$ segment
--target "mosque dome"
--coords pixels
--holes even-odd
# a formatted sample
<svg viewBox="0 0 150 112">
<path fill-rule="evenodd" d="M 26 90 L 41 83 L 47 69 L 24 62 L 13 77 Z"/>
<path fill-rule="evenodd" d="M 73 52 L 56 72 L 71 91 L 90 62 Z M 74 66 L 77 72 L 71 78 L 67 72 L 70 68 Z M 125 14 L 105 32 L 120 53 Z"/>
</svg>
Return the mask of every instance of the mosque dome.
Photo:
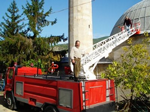
<svg viewBox="0 0 150 112">
<path fill-rule="evenodd" d="M 140 28 L 141 32 L 140 32 L 141 34 L 145 32 L 145 31 L 150 33 L 150 0 L 142 0 L 142 1 L 134 5 L 125 12 L 118 20 L 113 28 L 112 33 L 111 31 L 111 35 L 115 34 L 121 31 L 120 30 L 118 27 L 118 26 L 122 26 L 125 18 L 127 16 L 130 18 L 134 26 L 134 22 L 135 23 L 138 21 L 140 21 L 141 26 Z"/>
</svg>

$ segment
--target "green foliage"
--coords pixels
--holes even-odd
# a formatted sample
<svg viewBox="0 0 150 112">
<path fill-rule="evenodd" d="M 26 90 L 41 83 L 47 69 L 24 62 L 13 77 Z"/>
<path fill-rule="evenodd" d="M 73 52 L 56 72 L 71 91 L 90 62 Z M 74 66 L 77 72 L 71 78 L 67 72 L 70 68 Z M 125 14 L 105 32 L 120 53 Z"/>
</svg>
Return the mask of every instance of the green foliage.
<svg viewBox="0 0 150 112">
<path fill-rule="evenodd" d="M 93 44 L 95 44 L 109 37 L 107 36 L 103 37 L 101 37 L 99 38 L 93 39 Z"/>
<path fill-rule="evenodd" d="M 46 19 L 50 14 L 52 10 L 52 8 L 51 8 L 46 12 L 44 14 L 43 4 L 44 6 L 44 0 L 31 0 L 31 3 L 27 2 L 26 7 L 23 6 L 24 12 L 23 12 L 27 17 L 29 21 L 28 22 L 28 27 L 29 28 L 25 29 L 24 19 L 20 19 L 22 15 L 18 15 L 19 10 L 16 5 L 15 0 L 13 0 L 13 1 L 8 9 L 9 14 L 5 13 L 7 18 L 4 18 L 3 16 L 4 22 L 1 22 L 0 27 L 0 36 L 4 39 L 1 39 L 0 44 L 0 62 L 4 62 L 5 63 L 7 67 L 12 65 L 13 66 L 12 62 L 18 62 L 18 64 L 21 64 L 29 66 L 29 63 L 33 61 L 35 66 L 37 65 L 36 63 L 40 58 L 41 62 L 41 66 L 43 67 L 48 63 L 50 63 L 50 61 L 59 61 L 61 56 L 57 53 L 53 52 L 53 46 L 55 46 L 60 41 L 65 39 L 63 34 L 59 36 L 40 37 L 40 33 L 42 32 L 42 28 L 49 25 L 54 25 L 56 22 L 56 18 L 54 21 L 50 21 Z"/>
<path fill-rule="evenodd" d="M 13 1 L 7 11 L 9 12 L 7 13 L 5 13 L 7 18 L 7 20 L 4 16 L 3 18 L 4 20 L 5 21 L 0 23 L 0 36 L 4 39 L 0 41 L 0 60 L 1 62 L 5 62 L 6 66 L 9 66 L 12 62 L 13 61 L 17 61 L 17 59 L 23 52 L 23 56 L 20 58 L 25 57 L 25 52 L 23 51 L 26 51 L 26 47 L 30 46 L 31 45 L 26 46 L 22 46 L 22 44 L 25 44 L 25 38 L 21 35 L 19 34 L 25 26 L 25 25 L 23 22 L 21 25 L 21 22 L 25 19 L 20 19 L 22 15 L 20 15 L 18 14 L 19 10 L 17 7 L 16 2 L 13 0 Z"/>
<path fill-rule="evenodd" d="M 54 49 L 57 49 L 57 51 L 68 50 L 68 43 L 66 44 L 59 44 L 54 47 Z M 93 39 L 93 44 L 95 44 L 109 37 L 107 36 L 103 37 L 101 37 L 99 38 Z"/>
<path fill-rule="evenodd" d="M 25 61 L 23 63 L 24 66 L 29 66 L 27 67 L 31 66 L 31 62 L 32 63 L 34 67 L 38 67 L 38 61 L 36 61 L 32 59 L 31 60 Z"/>
<path fill-rule="evenodd" d="M 149 74 L 150 68 L 150 55 L 148 50 L 149 44 L 149 38 L 147 38 L 140 44 L 136 44 L 134 45 L 133 46 L 131 38 L 128 42 L 129 43 L 129 47 L 127 47 L 123 48 L 125 52 L 126 53 L 121 55 L 121 60 L 119 61 L 114 61 L 112 65 L 109 65 L 109 66 L 106 71 L 102 76 L 106 78 L 112 79 L 116 80 L 115 81 L 116 86 L 120 86 L 123 89 L 130 89 L 132 94 L 130 94 L 132 99 L 133 95 L 139 96 L 142 93 L 146 94 L 150 93 L 150 72 Z"/>
<path fill-rule="evenodd" d="M 44 14 L 43 4 L 44 6 L 44 0 L 31 0 L 31 5 L 28 1 L 25 8 L 23 5 L 23 7 L 24 13 L 27 17 L 29 21 L 29 29 L 32 33 L 33 31 L 33 36 L 29 37 L 33 39 L 37 38 L 38 35 L 42 32 L 42 28 L 49 25 L 51 22 L 51 26 L 52 25 L 56 23 L 56 19 L 53 21 L 49 21 L 45 18 L 49 16 L 52 10 L 52 8 L 51 8 L 46 12 Z"/>
<path fill-rule="evenodd" d="M 46 62 L 46 64 L 41 62 L 40 58 L 39 60 L 35 60 L 31 59 L 27 61 L 23 61 L 22 65 L 24 66 L 31 67 L 31 64 L 33 64 L 33 67 L 37 67 L 42 69 L 42 71 L 47 71 L 47 66 L 46 68 L 47 64 Z"/>
<path fill-rule="evenodd" d="M 18 35 L 14 35 L 16 36 L 11 38 L 6 38 L 5 40 L 0 42 L 0 44 L 1 48 L 0 46 L 1 56 L 0 61 L 6 61 L 4 62 L 8 65 L 6 66 L 10 66 L 10 63 L 13 61 L 18 62 L 22 62 L 22 61 L 27 59 L 27 57 L 31 57 L 29 56 L 33 54 L 29 53 L 32 51 L 32 40 L 30 39 L 28 39 L 19 34 L 16 34 Z"/>
<path fill-rule="evenodd" d="M 18 14 L 19 10 L 17 7 L 16 2 L 13 0 L 13 1 L 8 9 L 7 8 L 8 13 L 5 13 L 5 14 L 7 18 L 3 17 L 4 21 L 5 22 L 1 22 L 0 27 L 0 36 L 4 38 L 13 38 L 10 36 L 15 35 L 25 27 L 25 24 L 24 23 L 20 23 L 25 19 L 23 18 L 24 19 L 20 19 L 22 15 L 20 15 Z"/>
</svg>

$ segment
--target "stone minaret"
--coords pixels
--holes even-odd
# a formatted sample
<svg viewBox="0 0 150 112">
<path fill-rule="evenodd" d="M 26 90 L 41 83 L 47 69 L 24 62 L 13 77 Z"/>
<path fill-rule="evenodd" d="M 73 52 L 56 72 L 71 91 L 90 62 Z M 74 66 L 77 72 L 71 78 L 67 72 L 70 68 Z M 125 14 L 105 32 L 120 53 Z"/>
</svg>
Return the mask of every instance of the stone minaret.
<svg viewBox="0 0 150 112">
<path fill-rule="evenodd" d="M 79 46 L 83 49 L 86 49 L 90 47 L 92 47 L 93 43 L 93 39 L 92 26 L 92 4 L 91 0 L 69 0 L 69 52 L 70 50 L 74 45 L 76 40 L 79 40 L 81 44 L 81 46 Z M 91 48 L 87 50 L 88 52 L 92 50 L 92 48 Z"/>
</svg>

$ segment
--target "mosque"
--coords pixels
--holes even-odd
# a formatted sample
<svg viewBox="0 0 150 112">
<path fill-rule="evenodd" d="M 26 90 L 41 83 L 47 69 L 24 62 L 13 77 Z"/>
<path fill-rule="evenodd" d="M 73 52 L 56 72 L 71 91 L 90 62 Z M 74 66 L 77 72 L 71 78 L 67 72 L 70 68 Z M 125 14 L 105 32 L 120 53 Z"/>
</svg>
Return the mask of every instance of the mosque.
<svg viewBox="0 0 150 112">
<path fill-rule="evenodd" d="M 139 21 L 141 25 L 140 28 L 140 34 L 136 34 L 129 38 L 132 38 L 133 42 L 133 44 L 136 44 L 141 42 L 144 37 L 145 39 L 144 32 L 146 32 L 150 33 L 150 0 L 142 0 L 142 1 L 136 4 L 127 10 L 118 20 L 114 26 L 110 35 L 113 35 L 119 32 L 120 32 L 120 28 L 117 27 L 119 26 L 123 26 L 123 23 L 126 16 L 128 16 L 131 20 L 133 24 L 133 25 L 138 21 Z M 101 74 L 101 72 L 105 71 L 105 70 L 109 64 L 111 64 L 113 60 L 119 60 L 121 54 L 125 53 L 124 52 L 122 49 L 122 47 L 128 46 L 127 41 L 125 42 L 113 49 L 114 50 L 110 53 L 108 58 L 105 58 L 101 59 L 95 70 L 95 72 L 98 72 L 98 74 Z"/>
<path fill-rule="evenodd" d="M 81 40 L 81 48 L 85 49 L 88 47 L 93 45 L 92 23 L 92 5 L 91 0 L 69 0 L 69 30 L 68 28 L 69 36 L 69 48 L 71 48 L 73 47 L 76 40 Z M 121 29 L 117 27 L 119 26 L 123 26 L 123 23 L 126 16 L 128 16 L 131 20 L 133 24 L 133 26 L 138 22 L 140 22 L 141 26 L 140 27 L 140 34 L 136 34 L 130 37 L 133 41 L 132 40 L 133 44 L 140 43 L 145 36 L 144 37 L 144 32 L 146 32 L 150 33 L 150 0 L 141 0 L 140 2 L 134 5 L 125 12 L 118 20 L 114 26 L 110 35 L 111 36 L 121 31 Z M 105 71 L 108 65 L 112 63 L 115 60 L 117 60 L 121 57 L 119 56 L 125 52 L 121 49 L 123 48 L 121 47 L 128 46 L 127 41 L 124 42 L 115 48 L 113 50 L 109 55 L 107 58 L 103 58 L 99 61 L 97 66 L 94 71 L 96 75 L 97 74 L 101 74 L 101 72 Z M 91 51 L 91 48 L 90 50 L 87 51 Z"/>
<path fill-rule="evenodd" d="M 133 23 L 138 20 L 140 21 L 141 25 L 140 30 L 141 28 L 141 33 L 142 35 L 145 31 L 150 32 L 150 0 L 142 0 L 142 1 L 136 4 L 130 8 L 119 18 L 114 27 L 111 33 L 111 35 L 115 34 L 121 30 L 117 27 L 123 25 L 124 19 L 127 15 L 132 21 L 132 23 Z"/>
</svg>

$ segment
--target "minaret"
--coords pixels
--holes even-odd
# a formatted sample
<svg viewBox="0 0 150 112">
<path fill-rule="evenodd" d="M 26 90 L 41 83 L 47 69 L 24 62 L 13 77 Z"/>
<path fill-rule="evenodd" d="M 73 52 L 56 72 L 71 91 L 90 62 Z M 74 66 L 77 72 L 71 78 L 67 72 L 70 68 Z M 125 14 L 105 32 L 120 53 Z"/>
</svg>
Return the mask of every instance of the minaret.
<svg viewBox="0 0 150 112">
<path fill-rule="evenodd" d="M 90 0 L 69 0 L 69 51 L 74 45 L 76 40 L 79 40 L 81 44 L 81 46 L 79 46 L 83 49 L 86 49 L 90 47 L 90 49 L 88 49 L 88 52 L 92 50 L 93 41 L 92 24 L 92 1 Z"/>
</svg>

